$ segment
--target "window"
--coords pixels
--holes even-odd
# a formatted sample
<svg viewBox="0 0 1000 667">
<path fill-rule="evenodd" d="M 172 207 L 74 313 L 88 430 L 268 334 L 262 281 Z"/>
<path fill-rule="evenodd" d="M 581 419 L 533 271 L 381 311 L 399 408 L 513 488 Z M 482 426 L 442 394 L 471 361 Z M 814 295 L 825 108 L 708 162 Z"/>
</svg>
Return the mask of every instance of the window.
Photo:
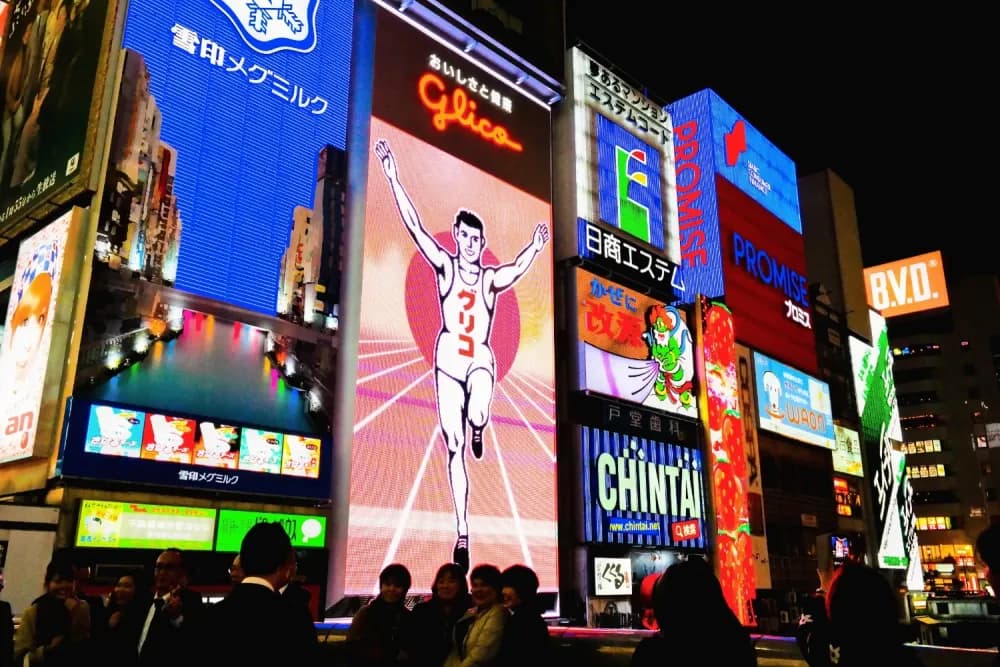
<svg viewBox="0 0 1000 667">
<path fill-rule="evenodd" d="M 903 417 L 900 420 L 903 428 L 907 430 L 918 429 L 936 428 L 946 425 L 946 420 L 939 415 L 932 413 L 927 413 L 923 414 Z"/>
<path fill-rule="evenodd" d="M 992 466 L 990 462 L 982 462 L 980 465 L 982 475 L 992 475 Z"/>
<path fill-rule="evenodd" d="M 930 504 L 938 504 L 957 503 L 958 499 L 954 492 L 950 490 L 942 490 L 920 491 L 914 490 L 913 500 L 915 504 L 919 504 L 923 505 Z"/>
<path fill-rule="evenodd" d="M 907 475 L 912 478 L 924 478 L 943 477 L 947 475 L 943 464 L 928 464 L 930 465 L 910 466 L 906 467 Z"/>
<path fill-rule="evenodd" d="M 983 449 L 988 447 L 988 441 L 986 435 L 981 435 L 973 434 L 971 438 L 973 449 Z"/>
<path fill-rule="evenodd" d="M 896 386 L 903 384 L 914 382 L 936 379 L 938 374 L 937 369 L 933 367 L 925 367 L 921 368 L 901 369 L 894 369 L 893 373 Z"/>
<path fill-rule="evenodd" d="M 939 394 L 935 391 L 923 391 L 919 392 L 897 393 L 897 401 L 900 406 L 912 406 L 936 402 L 940 401 Z"/>
<path fill-rule="evenodd" d="M 983 506 L 971 506 L 969 513 L 970 518 L 982 518 L 985 514 Z"/>
<path fill-rule="evenodd" d="M 904 443 L 904 449 L 906 453 L 911 455 L 943 451 L 940 439 L 930 439 L 928 440 L 920 440 Z"/>
<path fill-rule="evenodd" d="M 892 350 L 894 357 L 909 357 L 920 356 L 941 355 L 941 348 L 939 344 L 919 344 L 900 347 L 894 347 Z"/>
<path fill-rule="evenodd" d="M 934 516 L 930 517 L 916 517 L 916 529 L 920 531 L 935 530 L 948 530 L 952 528 L 952 522 L 951 517 L 943 516 Z"/>
</svg>

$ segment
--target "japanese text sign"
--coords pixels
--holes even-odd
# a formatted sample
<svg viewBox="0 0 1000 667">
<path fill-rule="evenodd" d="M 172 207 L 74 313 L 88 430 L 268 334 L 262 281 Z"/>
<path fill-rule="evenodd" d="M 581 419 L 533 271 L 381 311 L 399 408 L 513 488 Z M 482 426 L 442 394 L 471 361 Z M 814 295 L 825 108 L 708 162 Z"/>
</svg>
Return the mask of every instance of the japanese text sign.
<svg viewBox="0 0 1000 667">
<path fill-rule="evenodd" d="M 828 384 L 757 352 L 753 352 L 759 428 L 761 428 L 793 439 L 831 449 L 835 448 L 834 428 Z"/>
</svg>

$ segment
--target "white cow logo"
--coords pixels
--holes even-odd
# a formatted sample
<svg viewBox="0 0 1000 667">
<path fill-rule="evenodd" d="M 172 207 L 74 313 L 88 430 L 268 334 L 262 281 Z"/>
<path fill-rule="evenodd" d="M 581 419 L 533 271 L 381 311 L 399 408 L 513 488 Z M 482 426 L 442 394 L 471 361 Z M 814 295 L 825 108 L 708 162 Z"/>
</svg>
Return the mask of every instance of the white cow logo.
<svg viewBox="0 0 1000 667">
<path fill-rule="evenodd" d="M 763 376 L 763 387 L 768 399 L 767 413 L 777 418 L 781 418 L 784 416 L 781 410 L 781 398 L 782 392 L 781 383 L 776 374 L 771 371 L 766 371 Z"/>
<path fill-rule="evenodd" d="M 228 17 L 249 47 L 263 55 L 285 50 L 309 53 L 316 47 L 316 15 L 320 0 L 211 0 L 213 4 Z"/>
</svg>

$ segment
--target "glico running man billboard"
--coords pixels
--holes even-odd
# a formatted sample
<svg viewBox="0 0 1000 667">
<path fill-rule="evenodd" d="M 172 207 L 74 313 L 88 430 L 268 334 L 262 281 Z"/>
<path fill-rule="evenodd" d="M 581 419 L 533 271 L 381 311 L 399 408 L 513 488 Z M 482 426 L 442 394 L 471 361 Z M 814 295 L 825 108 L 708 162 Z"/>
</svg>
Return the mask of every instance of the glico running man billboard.
<svg viewBox="0 0 1000 667">
<path fill-rule="evenodd" d="M 680 310 L 623 287 L 577 267 L 576 277 L 579 389 L 592 391 L 690 418 L 696 418 L 698 414 L 694 384 L 694 344 L 684 313 Z"/>
<path fill-rule="evenodd" d="M 858 408 L 862 427 L 861 439 L 873 469 L 868 470 L 877 511 L 876 518 L 879 544 L 877 555 L 880 568 L 905 569 L 907 585 L 913 590 L 923 589 L 923 576 L 913 510 L 913 491 L 907 477 L 897 402 L 892 370 L 893 360 L 884 318 L 870 310 L 870 318 L 873 345 L 852 337 L 849 342 Z"/>
<path fill-rule="evenodd" d="M 575 157 L 575 211 L 578 218 L 592 222 L 600 221 L 648 244 L 665 255 L 672 262 L 680 262 L 675 181 L 673 131 L 670 114 L 578 47 L 570 50 L 573 151 Z"/>
<path fill-rule="evenodd" d="M 704 550 L 709 543 L 705 531 L 704 472 L 702 454 L 699 449 L 588 427 L 581 427 L 583 488 L 584 494 L 584 539 L 588 542 L 686 548 Z"/>
<path fill-rule="evenodd" d="M 356 397 L 353 433 L 345 594 L 371 593 L 383 565 L 397 561 L 408 564 L 417 587 L 426 590 L 441 562 L 527 564 L 536 569 L 544 591 L 557 588 L 556 481 L 550 173 L 550 111 L 468 58 L 415 30 L 395 10 L 377 9 L 367 182 Z"/>
</svg>

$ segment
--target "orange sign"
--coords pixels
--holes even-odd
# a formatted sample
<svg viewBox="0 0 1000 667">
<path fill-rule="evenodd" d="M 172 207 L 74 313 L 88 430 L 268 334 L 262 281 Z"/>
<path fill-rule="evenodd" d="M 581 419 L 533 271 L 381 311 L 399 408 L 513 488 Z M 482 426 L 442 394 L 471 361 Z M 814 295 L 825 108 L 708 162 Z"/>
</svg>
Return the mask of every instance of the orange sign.
<svg viewBox="0 0 1000 667">
<path fill-rule="evenodd" d="M 422 76 L 418 83 L 418 92 L 421 102 L 429 111 L 433 111 L 432 122 L 435 128 L 442 133 L 451 123 L 456 123 L 467 128 L 475 134 L 499 147 L 519 152 L 523 151 L 523 146 L 511 137 L 507 128 L 486 118 L 476 117 L 477 102 L 470 99 L 463 88 L 455 88 L 449 96 L 444 81 L 435 74 L 427 73 Z"/>
<path fill-rule="evenodd" d="M 868 304 L 887 318 L 947 306 L 949 302 L 941 254 L 939 250 L 921 255 L 864 269 L 864 273 Z"/>
<path fill-rule="evenodd" d="M 647 316 L 656 308 L 664 308 L 664 304 L 637 292 L 630 290 L 582 269 L 578 269 L 576 274 L 577 294 L 579 299 L 578 316 L 578 330 L 580 339 L 600 349 L 633 359 L 649 359 L 649 348 L 644 337 L 647 327 Z"/>
</svg>

